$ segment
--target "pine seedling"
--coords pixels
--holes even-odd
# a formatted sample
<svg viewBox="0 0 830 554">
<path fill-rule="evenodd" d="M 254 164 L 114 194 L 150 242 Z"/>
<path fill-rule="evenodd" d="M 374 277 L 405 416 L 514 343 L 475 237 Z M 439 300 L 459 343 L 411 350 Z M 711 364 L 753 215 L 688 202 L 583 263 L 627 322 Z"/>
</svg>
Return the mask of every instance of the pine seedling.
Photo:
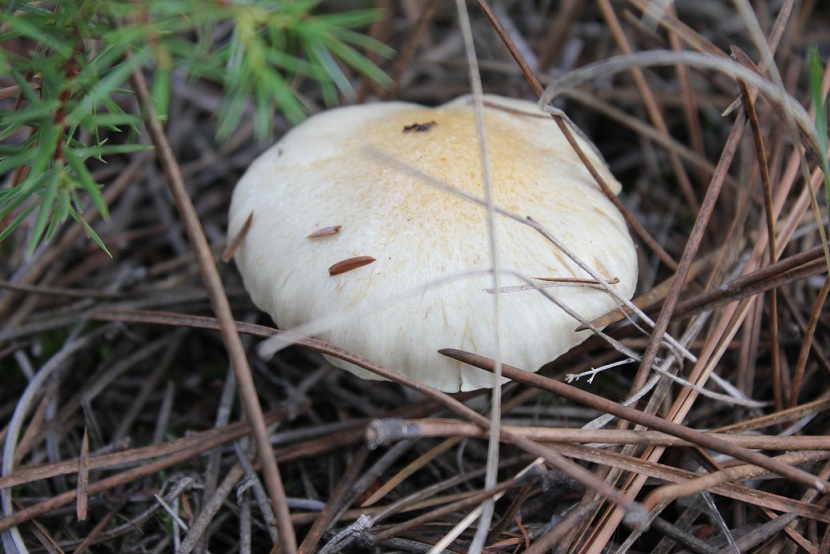
<svg viewBox="0 0 830 554">
<path fill-rule="evenodd" d="M 28 252 L 50 239 L 68 218 L 73 218 L 104 251 L 106 246 L 82 215 L 91 206 L 106 218 L 109 212 L 99 184 L 89 169 L 116 156 L 147 148 L 136 141 L 143 122 L 130 100 L 130 77 L 137 68 L 150 75 L 155 109 L 164 118 L 170 102 L 172 75 L 177 72 L 192 80 L 212 81 L 222 87 L 223 97 L 217 120 L 217 138 L 226 139 L 239 125 L 251 105 L 256 136 L 262 141 L 271 136 L 275 111 L 280 111 L 293 123 L 303 118 L 307 110 L 292 84 L 300 77 L 317 83 L 327 104 L 334 104 L 339 93 L 351 98 L 354 92 L 344 71 L 351 70 L 385 86 L 390 80 L 360 50 L 388 56 L 392 50 L 357 31 L 382 15 L 378 9 L 314 15 L 320 1 L 292 1 L 255 0 L 223 2 L 149 0 L 143 3 L 56 0 L 44 2 L 21 1 L 8 3 L 0 17 L 0 74 L 9 75 L 13 83 L 0 91 L 0 175 L 7 176 L 0 195 L 0 242 L 24 224 L 29 229 Z"/>
</svg>

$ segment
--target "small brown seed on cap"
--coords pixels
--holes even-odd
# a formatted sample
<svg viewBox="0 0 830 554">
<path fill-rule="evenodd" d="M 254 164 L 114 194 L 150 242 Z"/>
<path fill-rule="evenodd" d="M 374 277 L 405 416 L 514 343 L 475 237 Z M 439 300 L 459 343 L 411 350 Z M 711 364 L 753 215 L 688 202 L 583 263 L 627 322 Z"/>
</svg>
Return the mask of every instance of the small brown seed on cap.
<svg viewBox="0 0 830 554">
<path fill-rule="evenodd" d="M 307 236 L 306 238 L 314 238 L 318 237 L 331 235 L 336 234 L 342 229 L 342 225 L 335 225 L 333 226 L 325 227 L 317 230 Z"/>
<path fill-rule="evenodd" d="M 370 256 L 357 256 L 340 261 L 331 266 L 328 271 L 329 271 L 330 276 L 338 275 L 358 268 L 372 263 L 376 261 L 376 259 Z"/>
</svg>

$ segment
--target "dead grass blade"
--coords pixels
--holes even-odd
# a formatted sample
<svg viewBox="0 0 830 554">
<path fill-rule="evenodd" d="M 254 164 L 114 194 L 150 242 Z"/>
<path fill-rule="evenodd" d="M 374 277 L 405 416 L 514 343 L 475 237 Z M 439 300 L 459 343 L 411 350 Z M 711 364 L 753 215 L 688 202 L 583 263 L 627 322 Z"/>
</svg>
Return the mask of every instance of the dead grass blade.
<svg viewBox="0 0 830 554">
<path fill-rule="evenodd" d="M 233 315 L 219 274 L 213 262 L 212 252 L 193 204 L 187 192 L 182 174 L 159 118 L 155 113 L 146 82 L 140 70 L 133 72 L 133 79 L 145 118 L 145 122 L 166 175 L 169 188 L 186 228 L 214 311 L 221 326 L 220 331 L 234 370 L 247 416 L 251 420 L 263 472 L 277 520 L 283 553 L 290 554 L 296 552 L 296 541 L 295 532 L 290 520 L 285 493 L 273 450 L 270 445 L 262 410 L 243 346 L 235 329 Z"/>
</svg>

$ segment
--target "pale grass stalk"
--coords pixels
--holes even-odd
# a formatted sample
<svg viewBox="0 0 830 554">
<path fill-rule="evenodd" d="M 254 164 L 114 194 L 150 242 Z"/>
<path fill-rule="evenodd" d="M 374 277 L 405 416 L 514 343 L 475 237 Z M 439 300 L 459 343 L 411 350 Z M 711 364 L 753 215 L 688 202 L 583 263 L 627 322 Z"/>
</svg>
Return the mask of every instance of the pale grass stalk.
<svg viewBox="0 0 830 554">
<path fill-rule="evenodd" d="M 487 217 L 487 228 L 493 284 L 492 305 L 494 325 L 492 329 L 495 365 L 492 377 L 493 386 L 491 392 L 490 421 L 485 478 L 485 488 L 493 488 L 497 484 L 501 419 L 501 374 L 502 352 L 501 346 L 500 279 L 500 267 L 495 226 L 495 207 L 492 188 L 492 177 L 487 134 L 484 117 L 483 93 L 469 16 L 464 0 L 455 0 L 467 58 L 468 75 L 472 93 L 477 135 L 479 140 L 479 153 L 480 157 Z M 470 547 L 470 553 L 477 554 L 482 551 L 487 538 L 495 506 L 495 498 L 489 498 L 482 503 L 479 524 Z"/>
<path fill-rule="evenodd" d="M 188 527 L 178 515 L 178 508 L 171 507 L 159 494 L 154 494 L 153 496 L 164 511 L 170 516 L 174 526 L 184 531 L 188 531 Z M 174 505 L 178 503 L 175 497 L 172 501 Z"/>
</svg>

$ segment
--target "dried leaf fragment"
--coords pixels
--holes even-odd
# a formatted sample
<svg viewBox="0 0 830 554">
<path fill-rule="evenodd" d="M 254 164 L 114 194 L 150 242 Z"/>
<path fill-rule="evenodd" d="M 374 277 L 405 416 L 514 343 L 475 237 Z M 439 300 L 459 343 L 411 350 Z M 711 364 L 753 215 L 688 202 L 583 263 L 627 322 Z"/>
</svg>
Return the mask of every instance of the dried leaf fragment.
<svg viewBox="0 0 830 554">
<path fill-rule="evenodd" d="M 358 268 L 372 263 L 376 261 L 376 259 L 370 256 L 355 256 L 357 257 L 348 258 L 336 263 L 328 269 L 330 276 L 338 275 Z"/>
<path fill-rule="evenodd" d="M 306 236 L 306 238 L 314 238 L 318 237 L 331 235 L 339 233 L 343 225 L 333 225 L 335 226 L 330 226 L 319 229 Z"/>
</svg>

